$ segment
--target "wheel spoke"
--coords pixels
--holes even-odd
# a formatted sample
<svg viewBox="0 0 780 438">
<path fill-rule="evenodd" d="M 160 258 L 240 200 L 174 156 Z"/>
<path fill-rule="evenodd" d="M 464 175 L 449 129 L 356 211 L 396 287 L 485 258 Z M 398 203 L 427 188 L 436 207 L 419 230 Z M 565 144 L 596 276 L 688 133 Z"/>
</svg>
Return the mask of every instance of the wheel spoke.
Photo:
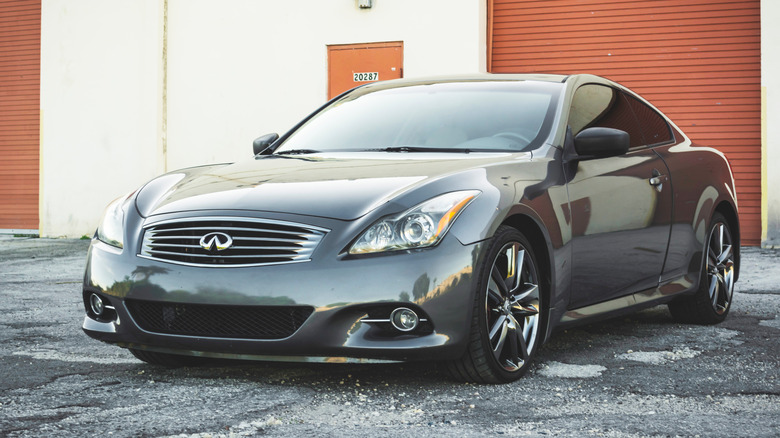
<svg viewBox="0 0 780 438">
<path fill-rule="evenodd" d="M 718 279 L 716 275 L 711 275 L 710 278 L 709 295 L 711 299 L 713 307 L 715 307 L 717 302 L 718 292 Z"/>
<path fill-rule="evenodd" d="M 489 339 L 492 345 L 496 345 L 493 348 L 494 352 L 500 352 L 501 348 L 502 348 L 505 341 L 508 328 L 507 327 L 507 319 L 505 315 L 501 315 L 496 321 L 491 329 L 489 336 Z M 494 341 L 497 337 L 497 339 L 494 343 Z"/>
<path fill-rule="evenodd" d="M 730 302 L 732 297 L 733 292 L 734 280 L 734 273 L 733 262 L 729 261 L 726 268 L 725 273 L 725 280 L 726 296 L 728 301 Z"/>
<path fill-rule="evenodd" d="M 511 246 L 506 248 L 504 253 L 506 258 L 506 264 L 505 269 L 506 275 L 504 279 L 505 285 L 507 290 L 510 291 L 513 289 L 514 284 L 514 280 L 516 276 L 516 266 L 517 252 L 514 244 Z"/>
<path fill-rule="evenodd" d="M 503 284 L 506 290 L 505 296 L 507 296 L 518 287 L 524 252 L 520 250 L 520 245 L 514 242 L 511 246 L 507 246 L 504 250 L 504 255 L 506 259 L 506 266 L 504 266 L 506 274 L 503 278 Z M 501 271 L 499 268 L 499 274 Z"/>
<path fill-rule="evenodd" d="M 528 348 L 524 333 L 525 332 L 517 329 L 515 331 L 518 342 L 520 348 L 520 352 L 521 356 L 519 356 L 523 361 L 528 360 L 529 356 Z"/>
<path fill-rule="evenodd" d="M 716 275 L 717 281 L 717 298 L 715 302 L 721 309 L 725 309 L 725 305 L 728 300 L 727 295 L 726 297 L 727 292 L 726 287 L 726 281 L 723 275 L 719 271 Z"/>
<path fill-rule="evenodd" d="M 494 282 L 498 288 L 498 292 L 503 296 L 508 296 L 509 292 L 506 284 L 506 280 L 499 271 L 498 267 L 495 265 L 491 271 L 491 278 Z"/>
<path fill-rule="evenodd" d="M 732 252 L 732 245 L 725 245 L 725 248 L 722 253 L 718 256 L 717 261 L 717 265 L 721 265 L 727 260 L 731 258 Z"/>
<path fill-rule="evenodd" d="M 506 360 L 514 366 L 518 366 L 518 360 L 520 357 L 519 346 L 518 329 L 514 328 L 510 330 L 513 332 L 509 334 L 509 341 L 508 354 Z"/>
<path fill-rule="evenodd" d="M 523 337 L 529 340 L 533 340 L 529 336 L 534 328 L 536 327 L 536 325 L 538 318 L 532 317 L 527 317 L 525 320 L 525 324 L 523 330 Z"/>
<path fill-rule="evenodd" d="M 499 306 L 502 303 L 503 299 L 500 292 L 500 285 L 499 287 L 492 277 L 489 282 L 488 293 L 488 298 L 495 306 Z"/>
<path fill-rule="evenodd" d="M 509 286 L 510 292 L 514 293 L 517 290 L 521 287 L 522 281 L 521 282 L 522 277 L 523 267 L 525 259 L 525 255 L 526 251 L 519 248 L 521 248 L 519 244 L 514 244 L 512 250 L 514 254 L 514 263 L 512 271 L 513 271 L 512 282 Z"/>
<path fill-rule="evenodd" d="M 521 325 L 515 317 L 510 315 L 508 318 L 510 322 L 509 325 L 511 333 L 509 333 L 511 345 L 510 357 L 513 362 L 520 363 L 528 358 L 528 350 L 523 328 L 525 324 Z M 526 319 L 520 319 L 524 321 Z"/>
<path fill-rule="evenodd" d="M 711 248 L 709 248 L 708 255 L 708 266 L 710 265 L 714 266 L 718 264 L 718 254 Z"/>
<path fill-rule="evenodd" d="M 504 325 L 500 333 L 500 336 L 496 345 L 493 349 L 494 355 L 497 360 L 500 360 L 501 354 L 505 347 L 505 344 L 507 337 L 508 328 Z"/>
<path fill-rule="evenodd" d="M 538 297 L 538 285 L 530 283 L 524 283 L 524 289 L 516 294 L 512 297 L 513 301 L 518 303 L 525 299 L 529 297 L 536 298 Z"/>
<path fill-rule="evenodd" d="M 524 318 L 532 316 L 538 315 L 538 309 L 532 306 L 515 305 L 511 307 L 513 316 L 520 318 Z"/>
</svg>

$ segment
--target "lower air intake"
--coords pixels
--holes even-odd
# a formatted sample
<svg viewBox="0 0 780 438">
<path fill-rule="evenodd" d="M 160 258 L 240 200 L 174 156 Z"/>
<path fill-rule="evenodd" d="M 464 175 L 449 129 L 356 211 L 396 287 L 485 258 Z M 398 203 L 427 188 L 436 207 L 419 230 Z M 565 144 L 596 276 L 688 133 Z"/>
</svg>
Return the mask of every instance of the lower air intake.
<svg viewBox="0 0 780 438">
<path fill-rule="evenodd" d="M 280 339 L 288 337 L 295 333 L 313 312 L 313 308 L 309 306 L 241 306 L 188 304 L 133 300 L 126 300 L 127 307 L 133 319 L 142 329 L 150 332 L 175 335 L 244 339 Z"/>
</svg>

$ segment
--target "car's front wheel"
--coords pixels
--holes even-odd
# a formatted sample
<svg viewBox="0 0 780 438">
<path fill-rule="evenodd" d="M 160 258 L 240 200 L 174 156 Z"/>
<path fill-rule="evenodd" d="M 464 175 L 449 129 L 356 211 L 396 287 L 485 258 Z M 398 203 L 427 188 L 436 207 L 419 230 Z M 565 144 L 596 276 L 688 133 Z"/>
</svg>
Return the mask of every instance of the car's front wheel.
<svg viewBox="0 0 780 438">
<path fill-rule="evenodd" d="M 710 324 L 715 324 L 724 320 L 729 312 L 732 300 L 736 271 L 735 262 L 736 258 L 735 253 L 736 249 L 729 224 L 723 215 L 715 213 L 712 219 L 705 250 L 699 287 L 694 295 L 679 298 L 668 305 L 671 314 L 677 321 L 689 323 Z"/>
<path fill-rule="evenodd" d="M 541 343 L 544 312 L 540 282 L 540 273 L 533 249 L 525 236 L 513 227 L 501 226 L 491 241 L 487 256 L 476 272 L 478 288 L 475 299 L 469 344 L 464 356 L 448 364 L 448 370 L 456 379 L 481 383 L 500 383 L 513 381 L 521 377 L 528 369 Z"/>
</svg>

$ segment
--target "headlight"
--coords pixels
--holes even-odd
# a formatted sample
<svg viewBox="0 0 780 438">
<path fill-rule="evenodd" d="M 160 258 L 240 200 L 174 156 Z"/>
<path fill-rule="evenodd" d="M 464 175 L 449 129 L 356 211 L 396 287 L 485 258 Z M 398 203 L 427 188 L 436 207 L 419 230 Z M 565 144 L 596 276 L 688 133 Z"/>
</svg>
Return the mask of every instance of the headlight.
<svg viewBox="0 0 780 438">
<path fill-rule="evenodd" d="M 427 247 L 435 245 L 442 239 L 459 214 L 480 192 L 475 190 L 448 193 L 428 200 L 396 216 L 383 218 L 363 232 L 349 250 L 349 254 L 362 254 Z"/>
<path fill-rule="evenodd" d="M 123 196 L 111 202 L 106 209 L 96 233 L 99 240 L 105 243 L 119 248 L 123 248 L 123 230 L 124 216 L 127 200 L 131 197 L 133 193 Z"/>
</svg>

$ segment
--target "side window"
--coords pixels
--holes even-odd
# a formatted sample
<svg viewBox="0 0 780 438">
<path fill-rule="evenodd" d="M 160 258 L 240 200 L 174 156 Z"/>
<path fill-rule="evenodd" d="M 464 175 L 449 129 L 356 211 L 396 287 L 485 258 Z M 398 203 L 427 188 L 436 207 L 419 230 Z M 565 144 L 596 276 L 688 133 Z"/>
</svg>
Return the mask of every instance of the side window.
<svg viewBox="0 0 780 438">
<path fill-rule="evenodd" d="M 605 127 L 617 129 L 627 132 L 630 138 L 630 147 L 637 147 L 645 144 L 639 125 L 626 97 L 619 91 L 609 87 L 596 84 L 586 84 L 577 89 L 573 98 L 569 116 L 569 124 L 575 136 L 584 129 L 592 127 Z"/>
<path fill-rule="evenodd" d="M 626 95 L 627 100 L 637 118 L 645 138 L 648 145 L 656 145 L 672 141 L 673 137 L 670 126 L 665 119 L 649 106 L 632 96 Z"/>
</svg>

